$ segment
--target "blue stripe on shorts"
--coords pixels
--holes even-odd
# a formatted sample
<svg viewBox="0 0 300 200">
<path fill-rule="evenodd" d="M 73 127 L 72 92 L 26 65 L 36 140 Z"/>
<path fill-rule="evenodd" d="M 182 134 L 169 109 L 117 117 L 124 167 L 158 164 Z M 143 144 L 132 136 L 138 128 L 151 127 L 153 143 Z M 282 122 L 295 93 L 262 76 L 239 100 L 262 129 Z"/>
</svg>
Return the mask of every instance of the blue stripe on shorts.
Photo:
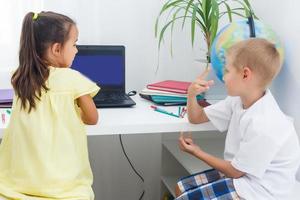
<svg viewBox="0 0 300 200">
<path fill-rule="evenodd" d="M 192 175 L 181 179 L 177 184 L 182 193 L 176 200 L 233 200 L 240 200 L 236 192 L 233 184 L 233 180 L 230 178 L 225 178 L 223 174 L 222 174 L 216 170 L 212 169 L 213 170 L 207 170 L 203 172 Z"/>
</svg>

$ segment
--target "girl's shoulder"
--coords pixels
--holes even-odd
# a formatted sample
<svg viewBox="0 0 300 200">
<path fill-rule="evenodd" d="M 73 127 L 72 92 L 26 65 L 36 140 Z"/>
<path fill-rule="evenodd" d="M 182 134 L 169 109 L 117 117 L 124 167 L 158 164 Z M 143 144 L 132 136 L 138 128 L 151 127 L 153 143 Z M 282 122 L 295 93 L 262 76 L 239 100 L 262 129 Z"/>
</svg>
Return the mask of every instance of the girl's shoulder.
<svg viewBox="0 0 300 200">
<path fill-rule="evenodd" d="M 64 68 L 54 67 L 50 67 L 50 74 L 49 78 L 59 78 L 63 77 L 67 80 L 71 78 L 72 79 L 78 77 L 78 76 L 82 76 L 79 72 L 71 68 Z"/>
<path fill-rule="evenodd" d="M 77 96 L 83 92 L 84 94 L 84 91 L 95 90 L 99 90 L 97 85 L 85 76 L 83 75 L 79 72 L 73 69 L 69 68 L 60 68 L 50 67 L 50 74 L 48 80 L 47 85 L 50 90 L 50 91 L 57 92 L 66 92 L 71 94 Z"/>
<path fill-rule="evenodd" d="M 80 82 L 80 79 L 82 79 L 83 75 L 77 71 L 70 68 L 62 68 L 50 67 L 50 72 L 48 80 L 48 87 L 53 90 L 61 90 L 65 91 L 68 90 L 72 90 L 73 86 Z"/>
</svg>

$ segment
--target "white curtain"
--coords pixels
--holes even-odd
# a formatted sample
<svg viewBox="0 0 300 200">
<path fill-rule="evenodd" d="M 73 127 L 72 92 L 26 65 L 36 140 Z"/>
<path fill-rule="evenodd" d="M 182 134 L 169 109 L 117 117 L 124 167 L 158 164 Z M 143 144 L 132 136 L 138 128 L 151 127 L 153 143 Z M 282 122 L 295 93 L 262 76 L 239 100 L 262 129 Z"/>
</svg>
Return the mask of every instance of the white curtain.
<svg viewBox="0 0 300 200">
<path fill-rule="evenodd" d="M 4 71 L 11 70 L 17 67 L 18 63 L 18 53 L 20 36 L 22 21 L 26 13 L 30 11 L 37 12 L 41 11 L 43 8 L 43 0 L 1 0 L 0 13 L 0 73 L 3 75 Z"/>
</svg>

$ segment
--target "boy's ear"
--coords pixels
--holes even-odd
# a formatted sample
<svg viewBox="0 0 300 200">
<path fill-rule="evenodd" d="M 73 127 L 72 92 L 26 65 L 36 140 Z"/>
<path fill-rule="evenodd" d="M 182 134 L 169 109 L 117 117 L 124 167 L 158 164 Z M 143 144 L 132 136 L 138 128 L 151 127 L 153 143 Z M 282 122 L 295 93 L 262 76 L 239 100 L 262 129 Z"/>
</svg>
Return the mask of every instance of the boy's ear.
<svg viewBox="0 0 300 200">
<path fill-rule="evenodd" d="M 57 43 L 55 43 L 51 45 L 51 51 L 53 55 L 58 56 L 60 55 L 61 51 L 61 44 Z"/>
<path fill-rule="evenodd" d="M 252 74 L 252 70 L 248 67 L 243 67 L 242 71 L 243 69 L 242 74 L 243 72 L 243 80 L 249 80 L 251 78 Z"/>
</svg>

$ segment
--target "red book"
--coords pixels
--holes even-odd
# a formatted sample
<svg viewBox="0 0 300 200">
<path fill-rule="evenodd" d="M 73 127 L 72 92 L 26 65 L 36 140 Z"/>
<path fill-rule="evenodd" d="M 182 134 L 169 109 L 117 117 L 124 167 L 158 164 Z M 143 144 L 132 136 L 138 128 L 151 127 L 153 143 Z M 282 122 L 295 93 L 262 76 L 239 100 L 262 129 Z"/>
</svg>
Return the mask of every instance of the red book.
<svg viewBox="0 0 300 200">
<path fill-rule="evenodd" d="M 167 80 L 165 81 L 149 84 L 148 83 L 147 88 L 150 89 L 164 91 L 177 93 L 186 94 L 189 86 L 190 86 L 191 82 L 177 81 L 171 80 Z"/>
</svg>

